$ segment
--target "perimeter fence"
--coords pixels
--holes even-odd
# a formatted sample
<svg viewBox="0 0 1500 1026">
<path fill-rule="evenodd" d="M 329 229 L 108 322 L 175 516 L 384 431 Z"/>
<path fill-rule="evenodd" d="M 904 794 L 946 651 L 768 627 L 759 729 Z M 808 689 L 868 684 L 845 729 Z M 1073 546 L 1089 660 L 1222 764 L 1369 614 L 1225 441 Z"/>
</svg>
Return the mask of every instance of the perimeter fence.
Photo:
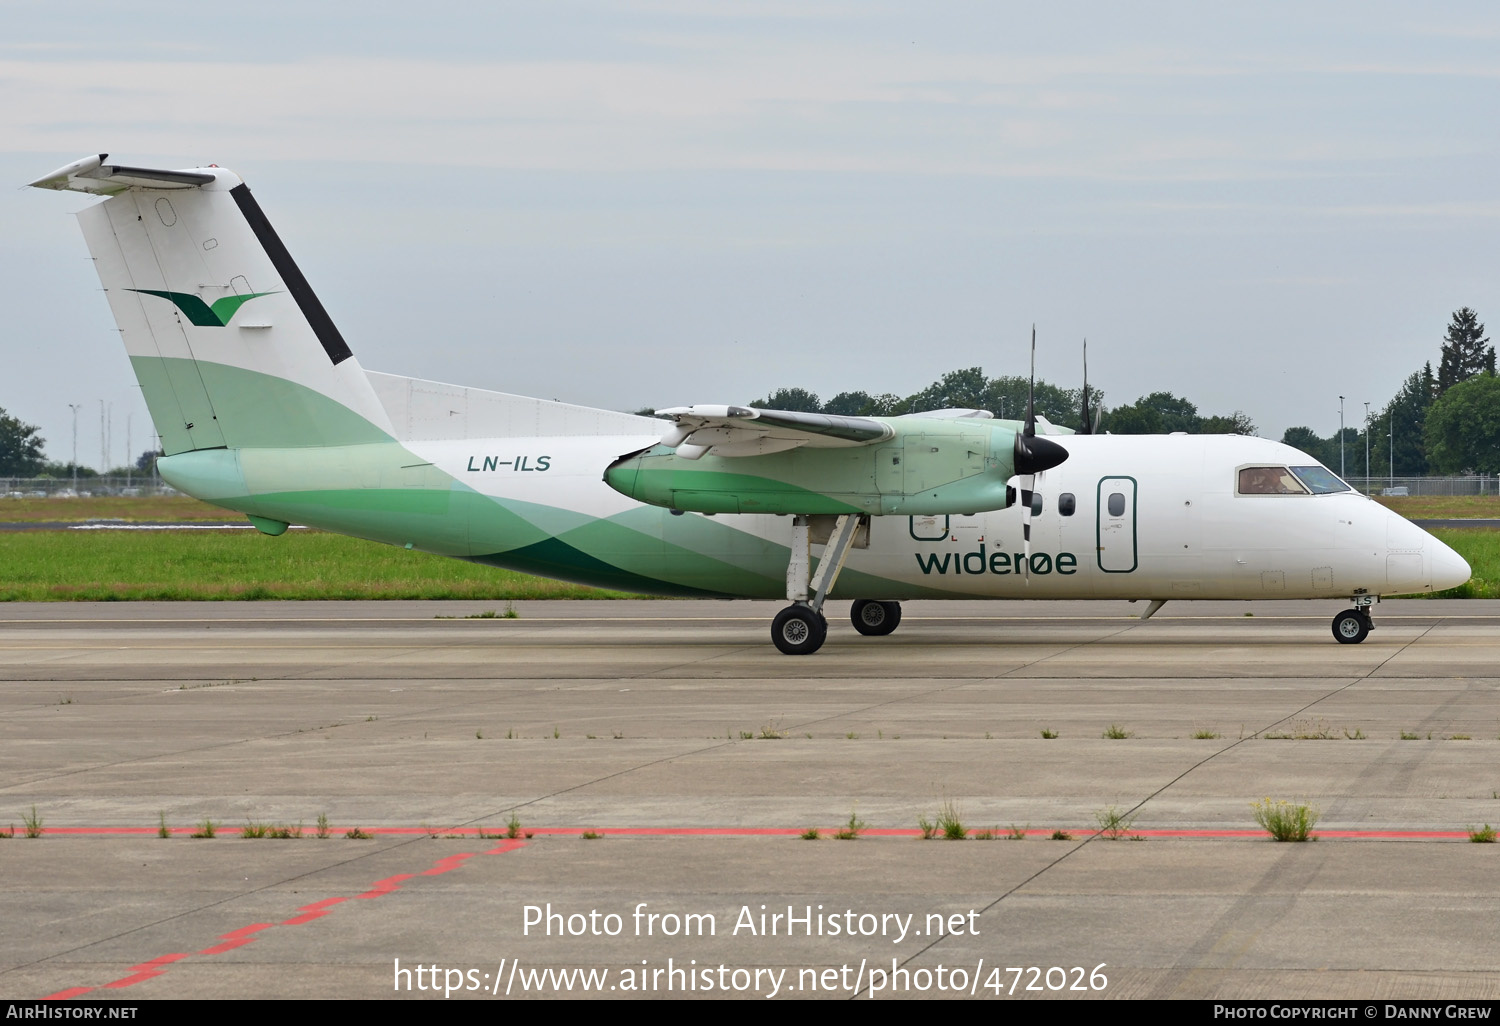
<svg viewBox="0 0 1500 1026">
<path fill-rule="evenodd" d="M 150 472 L 131 475 L 80 477 L 75 481 L 71 478 L 32 478 L 0 477 L 0 499 L 13 498 L 60 498 L 106 496 L 148 497 L 178 495 L 177 491 Z"/>
</svg>

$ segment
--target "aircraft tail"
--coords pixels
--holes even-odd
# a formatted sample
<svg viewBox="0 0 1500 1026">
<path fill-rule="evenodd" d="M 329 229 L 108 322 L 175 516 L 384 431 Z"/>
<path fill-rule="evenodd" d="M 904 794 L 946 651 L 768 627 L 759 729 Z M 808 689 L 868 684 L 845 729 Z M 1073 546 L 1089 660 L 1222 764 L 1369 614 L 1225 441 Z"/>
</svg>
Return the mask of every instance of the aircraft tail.
<svg viewBox="0 0 1500 1026">
<path fill-rule="evenodd" d="M 77 215 L 166 455 L 201 449 L 331 446 L 386 441 L 394 434 L 387 413 L 351 351 L 243 181 L 234 173 L 214 167 L 180 171 L 110 166 L 103 153 L 66 166 L 30 184 L 42 188 L 85 192 L 109 197 Z"/>
</svg>

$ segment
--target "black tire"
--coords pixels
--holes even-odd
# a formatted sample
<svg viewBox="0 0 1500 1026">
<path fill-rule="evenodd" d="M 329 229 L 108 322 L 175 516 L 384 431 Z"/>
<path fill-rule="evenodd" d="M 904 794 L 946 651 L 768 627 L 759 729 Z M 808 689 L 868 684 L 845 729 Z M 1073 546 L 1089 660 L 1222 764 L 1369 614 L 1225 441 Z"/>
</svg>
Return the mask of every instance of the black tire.
<svg viewBox="0 0 1500 1026">
<path fill-rule="evenodd" d="M 1351 609 L 1341 612 L 1332 621 L 1332 634 L 1341 644 L 1357 644 L 1365 640 L 1371 629 L 1370 621 L 1360 610 Z"/>
<path fill-rule="evenodd" d="M 782 610 L 774 619 L 771 631 L 773 642 L 782 653 L 790 655 L 809 655 L 819 650 L 826 639 L 827 627 L 826 619 L 806 606 L 794 605 Z"/>
<path fill-rule="evenodd" d="M 895 631 L 901 620 L 901 608 L 899 602 L 861 599 L 852 604 L 850 616 L 852 624 L 860 634 L 868 636 L 885 636 Z"/>
</svg>

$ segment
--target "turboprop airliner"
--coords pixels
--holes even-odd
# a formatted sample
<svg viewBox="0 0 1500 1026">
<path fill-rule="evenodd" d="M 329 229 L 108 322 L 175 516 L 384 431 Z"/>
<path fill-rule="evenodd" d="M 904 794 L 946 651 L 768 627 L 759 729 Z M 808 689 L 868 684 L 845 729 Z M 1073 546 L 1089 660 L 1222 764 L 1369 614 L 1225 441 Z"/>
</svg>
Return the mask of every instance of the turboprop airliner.
<svg viewBox="0 0 1500 1026">
<path fill-rule="evenodd" d="M 943 410 L 902 417 L 843 417 L 721 405 L 683 405 L 644 417 L 364 370 L 239 175 L 218 167 L 170 170 L 115 165 L 102 153 L 60 168 L 30 185 L 106 197 L 76 215 L 161 441 L 160 475 L 187 494 L 244 514 L 261 532 L 277 536 L 293 523 L 583 584 L 665 595 L 788 599 L 772 625 L 772 641 L 785 654 L 810 654 L 825 643 L 827 600 L 851 601 L 851 625 L 862 636 L 889 635 L 901 621 L 900 600 L 918 598 L 1108 598 L 1144 600 L 1147 619 L 1171 599 L 1318 599 L 1349 604 L 1331 622 L 1338 642 L 1361 643 L 1373 627 L 1370 610 L 1381 595 L 1427 593 L 1466 582 L 1470 567 L 1449 547 L 1357 492 L 1310 456 L 1280 443 L 1242 436 L 1115 436 L 1083 430 L 1070 434 L 1028 411 L 1024 421 L 992 419 L 986 411 Z"/>
</svg>

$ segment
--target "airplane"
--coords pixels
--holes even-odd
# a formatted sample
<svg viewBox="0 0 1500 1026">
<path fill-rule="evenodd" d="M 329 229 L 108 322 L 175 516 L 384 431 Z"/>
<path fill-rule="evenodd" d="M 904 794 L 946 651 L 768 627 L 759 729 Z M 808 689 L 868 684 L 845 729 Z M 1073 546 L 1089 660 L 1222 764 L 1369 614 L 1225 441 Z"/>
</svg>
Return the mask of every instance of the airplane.
<svg viewBox="0 0 1500 1026">
<path fill-rule="evenodd" d="M 827 637 L 826 601 L 851 600 L 851 626 L 864 637 L 896 631 L 905 599 L 1126 599 L 1147 601 L 1143 620 L 1174 599 L 1348 599 L 1331 628 L 1340 643 L 1361 643 L 1373 628 L 1371 608 L 1381 595 L 1430 593 L 1463 584 L 1471 569 L 1453 549 L 1356 491 L 1309 455 L 1281 443 L 1236 435 L 1122 436 L 1096 433 L 1085 403 L 1083 428 L 1071 434 L 1027 410 L 1025 420 L 997 420 L 984 410 L 941 410 L 900 417 L 849 417 L 719 405 L 674 407 L 646 417 L 364 370 L 241 178 L 217 166 L 172 170 L 115 165 L 98 153 L 28 184 L 106 197 L 76 214 L 161 441 L 160 476 L 179 491 L 241 513 L 264 534 L 279 535 L 292 523 L 583 584 L 659 595 L 788 599 L 770 630 L 777 649 L 792 656 L 816 653 Z"/>
</svg>

